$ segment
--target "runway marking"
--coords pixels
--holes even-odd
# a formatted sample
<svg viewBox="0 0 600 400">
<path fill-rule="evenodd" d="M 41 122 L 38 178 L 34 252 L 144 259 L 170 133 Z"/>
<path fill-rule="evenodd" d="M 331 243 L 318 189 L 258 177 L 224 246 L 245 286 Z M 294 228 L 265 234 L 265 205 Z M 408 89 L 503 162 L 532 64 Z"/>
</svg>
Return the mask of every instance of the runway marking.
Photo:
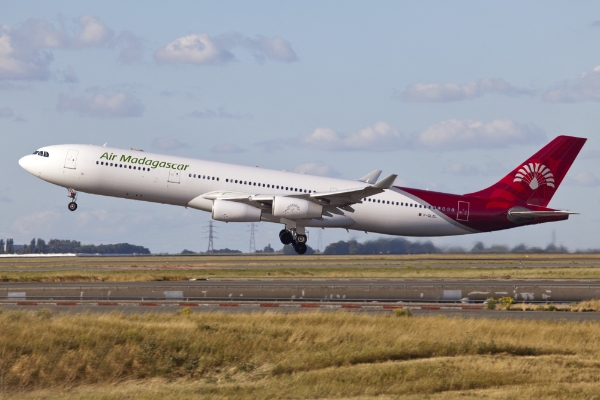
<svg viewBox="0 0 600 400">
<path fill-rule="evenodd" d="M 346 304 L 325 304 L 303 303 L 294 302 L 292 303 L 221 303 L 167 302 L 109 302 L 105 301 L 95 302 L 74 302 L 70 301 L 48 302 L 18 301 L 16 302 L 0 302 L 0 305 L 13 306 L 37 306 L 41 307 L 48 306 L 97 307 L 134 307 L 138 306 L 145 307 L 221 307 L 278 308 L 330 309 L 348 309 L 381 310 L 408 309 L 415 310 L 463 310 L 480 311 L 485 308 L 477 306 L 423 305 L 368 305 Z"/>
</svg>

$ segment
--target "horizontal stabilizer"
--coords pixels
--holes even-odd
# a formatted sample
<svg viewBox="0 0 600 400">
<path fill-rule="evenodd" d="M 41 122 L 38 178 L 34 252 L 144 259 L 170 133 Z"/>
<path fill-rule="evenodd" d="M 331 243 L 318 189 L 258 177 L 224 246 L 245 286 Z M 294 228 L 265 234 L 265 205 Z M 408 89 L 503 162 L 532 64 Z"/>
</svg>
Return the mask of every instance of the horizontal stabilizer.
<svg viewBox="0 0 600 400">
<path fill-rule="evenodd" d="M 372 184 L 376 182 L 380 175 L 382 171 L 380 170 L 376 170 L 372 172 L 357 180 L 367 183 Z"/>
<path fill-rule="evenodd" d="M 509 215 L 522 218 L 536 218 L 545 217 L 562 216 L 566 215 L 579 214 L 578 212 L 574 212 L 557 210 L 555 211 L 509 211 Z"/>
</svg>

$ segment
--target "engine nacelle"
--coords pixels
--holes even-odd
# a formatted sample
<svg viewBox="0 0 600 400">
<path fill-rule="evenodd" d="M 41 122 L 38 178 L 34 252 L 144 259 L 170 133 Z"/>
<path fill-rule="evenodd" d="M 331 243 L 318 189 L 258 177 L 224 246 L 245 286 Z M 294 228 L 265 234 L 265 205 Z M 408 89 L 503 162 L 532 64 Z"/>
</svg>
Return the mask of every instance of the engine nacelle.
<svg viewBox="0 0 600 400">
<path fill-rule="evenodd" d="M 213 202 L 212 213 L 212 217 L 214 220 L 226 222 L 259 222 L 261 218 L 261 209 L 242 203 L 218 199 Z"/>
<path fill-rule="evenodd" d="M 285 218 L 294 220 L 295 219 L 306 219 L 319 218 L 322 216 L 323 206 L 306 200 L 295 198 L 275 196 L 272 205 L 272 216 Z"/>
</svg>

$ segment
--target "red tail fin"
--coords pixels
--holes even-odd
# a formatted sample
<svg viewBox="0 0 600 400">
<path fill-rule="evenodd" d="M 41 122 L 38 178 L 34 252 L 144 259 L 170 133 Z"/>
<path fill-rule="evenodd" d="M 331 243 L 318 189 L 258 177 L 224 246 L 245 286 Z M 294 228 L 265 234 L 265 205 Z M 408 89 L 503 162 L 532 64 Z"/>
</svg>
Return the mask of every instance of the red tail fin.
<svg viewBox="0 0 600 400">
<path fill-rule="evenodd" d="M 543 206 L 547 206 L 587 139 L 567 136 L 559 136 L 543 148 L 494 185 L 478 192 L 467 194 L 467 196 L 472 196 L 507 201 L 511 203 L 519 203 Z"/>
</svg>

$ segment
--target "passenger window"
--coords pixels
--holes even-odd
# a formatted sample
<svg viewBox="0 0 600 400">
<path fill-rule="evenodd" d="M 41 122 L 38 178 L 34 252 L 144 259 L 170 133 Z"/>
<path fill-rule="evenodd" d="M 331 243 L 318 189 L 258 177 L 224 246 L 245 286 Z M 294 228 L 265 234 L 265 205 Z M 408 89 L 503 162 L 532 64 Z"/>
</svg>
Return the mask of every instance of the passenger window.
<svg viewBox="0 0 600 400">
<path fill-rule="evenodd" d="M 452 208 L 451 212 L 455 212 L 455 210 L 456 209 Z"/>
<path fill-rule="evenodd" d="M 96 162 L 97 166 L 99 163 L 97 160 Z"/>
</svg>

